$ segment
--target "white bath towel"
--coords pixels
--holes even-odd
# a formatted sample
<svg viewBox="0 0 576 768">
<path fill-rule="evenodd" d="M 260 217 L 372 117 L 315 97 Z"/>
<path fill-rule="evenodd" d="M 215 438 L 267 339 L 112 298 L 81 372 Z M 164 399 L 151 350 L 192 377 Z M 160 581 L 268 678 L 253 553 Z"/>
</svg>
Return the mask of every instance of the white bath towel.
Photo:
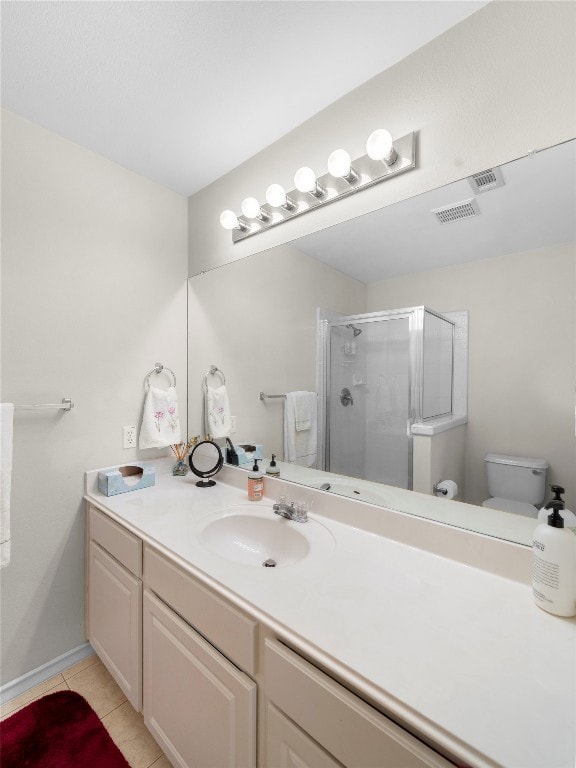
<svg viewBox="0 0 576 768">
<path fill-rule="evenodd" d="M 311 415 L 312 407 L 315 403 L 315 399 L 313 400 L 310 395 L 315 395 L 315 393 L 310 393 L 306 391 L 297 391 L 289 394 L 294 398 L 295 424 L 295 428 L 297 432 L 311 429 Z"/>
<path fill-rule="evenodd" d="M 210 434 L 212 438 L 224 438 L 230 436 L 231 424 L 231 412 L 228 394 L 225 384 L 215 388 L 205 384 L 205 421 L 206 431 Z"/>
<path fill-rule="evenodd" d="M 13 444 L 13 420 L 14 406 L 10 403 L 0 405 L 0 568 L 8 565 L 10 561 L 11 540 L 10 527 L 10 506 Z"/>
<path fill-rule="evenodd" d="M 284 461 L 308 467 L 316 467 L 317 457 L 317 394 L 313 392 L 291 392 L 286 395 L 284 414 Z M 304 398 L 308 401 L 309 428 L 297 429 L 298 405 Z M 305 413 L 303 409 L 299 413 Z"/>
<path fill-rule="evenodd" d="M 140 449 L 153 448 L 160 448 L 181 442 L 181 432 L 179 418 L 178 399 L 174 386 L 164 390 L 150 386 L 146 395 L 139 437 L 139 445 Z"/>
</svg>

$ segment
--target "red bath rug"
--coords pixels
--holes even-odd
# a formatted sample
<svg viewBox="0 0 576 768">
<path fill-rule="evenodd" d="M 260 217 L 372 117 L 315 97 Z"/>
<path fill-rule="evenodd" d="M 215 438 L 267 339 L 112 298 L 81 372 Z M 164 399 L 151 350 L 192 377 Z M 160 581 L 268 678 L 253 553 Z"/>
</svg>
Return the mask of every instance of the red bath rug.
<svg viewBox="0 0 576 768">
<path fill-rule="evenodd" d="M 45 696 L 0 722 L 0 763 L 3 768 L 129 768 L 129 764 L 115 745 L 99 718 L 82 696 L 72 691 L 60 691 Z"/>
</svg>

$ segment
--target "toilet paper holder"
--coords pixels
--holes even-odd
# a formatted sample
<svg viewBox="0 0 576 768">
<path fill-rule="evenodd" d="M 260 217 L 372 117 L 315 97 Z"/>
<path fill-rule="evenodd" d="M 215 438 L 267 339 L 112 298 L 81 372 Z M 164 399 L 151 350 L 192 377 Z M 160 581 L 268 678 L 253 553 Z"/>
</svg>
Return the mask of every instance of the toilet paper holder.
<svg viewBox="0 0 576 768">
<path fill-rule="evenodd" d="M 444 497 L 449 499 L 453 499 L 457 495 L 458 491 L 458 486 L 454 481 L 450 480 L 443 480 L 433 485 L 433 491 L 434 495 Z"/>
</svg>

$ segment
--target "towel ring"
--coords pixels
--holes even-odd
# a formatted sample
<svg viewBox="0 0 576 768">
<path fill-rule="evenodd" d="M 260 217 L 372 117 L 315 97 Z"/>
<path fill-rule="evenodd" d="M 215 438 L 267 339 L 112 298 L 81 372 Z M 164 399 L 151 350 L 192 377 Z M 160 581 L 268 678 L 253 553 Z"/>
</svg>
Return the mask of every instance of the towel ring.
<svg viewBox="0 0 576 768">
<path fill-rule="evenodd" d="M 222 380 L 222 384 L 226 384 L 224 373 L 217 367 L 211 364 L 209 371 L 205 374 L 204 379 L 204 384 L 207 388 L 208 384 L 208 376 L 218 374 Z"/>
<path fill-rule="evenodd" d="M 154 368 L 147 374 L 146 379 L 146 386 L 148 390 L 150 386 L 150 376 L 153 374 L 159 374 L 163 372 L 168 372 L 172 375 L 173 381 L 173 386 L 176 387 L 176 378 L 174 372 L 169 368 L 160 363 L 156 363 Z"/>
</svg>

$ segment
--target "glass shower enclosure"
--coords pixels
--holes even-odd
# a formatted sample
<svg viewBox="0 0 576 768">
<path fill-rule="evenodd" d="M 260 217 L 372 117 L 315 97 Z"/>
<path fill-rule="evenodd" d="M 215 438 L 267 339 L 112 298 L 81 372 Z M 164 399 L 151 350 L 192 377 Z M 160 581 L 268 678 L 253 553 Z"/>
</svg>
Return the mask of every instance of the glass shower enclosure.
<svg viewBox="0 0 576 768">
<path fill-rule="evenodd" d="M 412 424 L 452 413 L 454 323 L 437 312 L 423 306 L 342 317 L 327 323 L 325 380 L 324 461 L 326 471 L 412 490 Z"/>
</svg>

